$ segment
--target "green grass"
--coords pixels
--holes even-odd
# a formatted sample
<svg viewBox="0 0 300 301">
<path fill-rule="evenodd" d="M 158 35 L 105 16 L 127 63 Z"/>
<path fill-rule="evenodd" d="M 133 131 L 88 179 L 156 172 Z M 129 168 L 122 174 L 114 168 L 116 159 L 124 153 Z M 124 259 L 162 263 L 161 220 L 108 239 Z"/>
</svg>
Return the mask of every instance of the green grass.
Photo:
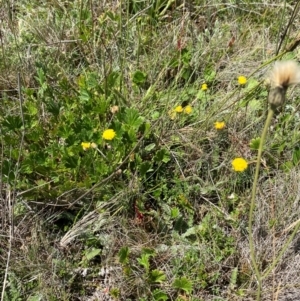
<svg viewBox="0 0 300 301">
<path fill-rule="evenodd" d="M 250 1 L 169 1 L 165 0 L 117 1 L 34 1 L 22 0 L 12 6 L 5 0 L 0 8 L 1 30 L 0 64 L 1 222 L 0 234 L 1 300 L 140 300 L 192 300 L 296 300 L 300 293 L 298 269 L 299 235 L 291 236 L 299 218 L 299 87 L 290 88 L 284 109 L 273 118 L 265 143 L 258 180 L 251 234 L 248 229 L 251 196 L 258 148 L 267 113 L 268 83 L 264 80 L 276 59 L 299 59 L 299 50 L 288 51 L 285 47 L 296 39 L 298 23 L 294 20 L 283 35 L 292 14 L 298 12 L 298 4 L 269 1 L 254 4 Z M 243 172 L 235 172 L 230 163 L 238 156 L 248 161 L 248 168 Z M 255 262 L 261 279 L 257 278 L 250 256 L 249 237 L 253 237 Z M 105 140 L 102 135 L 106 129 L 113 129 L 117 135 L 111 140 Z M 214 129 L 215 122 L 226 122 L 223 130 Z M 237 79 L 241 75 L 246 76 L 247 83 L 240 86 Z M 81 142 L 95 143 L 84 151 Z M 174 108 L 183 106 L 183 112 L 174 114 Z M 261 282 L 261 298 L 256 297 Z M 204 83 L 209 87 L 205 92 L 201 88 Z M 190 113 L 185 111 L 188 105 L 192 108 Z"/>
</svg>

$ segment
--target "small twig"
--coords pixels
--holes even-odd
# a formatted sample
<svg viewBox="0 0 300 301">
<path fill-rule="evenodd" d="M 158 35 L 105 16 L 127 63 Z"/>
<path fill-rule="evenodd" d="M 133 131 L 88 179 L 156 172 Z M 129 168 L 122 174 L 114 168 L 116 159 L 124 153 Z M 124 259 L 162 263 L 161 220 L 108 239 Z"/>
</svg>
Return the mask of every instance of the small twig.
<svg viewBox="0 0 300 301">
<path fill-rule="evenodd" d="M 49 184 L 53 182 L 54 182 L 54 180 L 50 180 L 50 181 L 44 183 L 33 187 L 21 192 L 17 193 L 17 196 L 20 196 L 27 193 L 31 191 L 39 188 Z"/>
<path fill-rule="evenodd" d="M 300 219 L 298 219 L 298 220 L 294 222 L 289 226 L 285 229 L 284 228 L 283 233 L 289 232 L 289 231 L 299 225 L 297 224 L 300 224 Z"/>
<path fill-rule="evenodd" d="M 289 30 L 295 19 L 297 14 L 298 14 L 300 7 L 299 8 L 300 1 L 298 1 L 295 6 L 291 16 L 282 36 L 280 42 L 276 51 L 276 54 L 277 56 L 284 41 L 286 37 Z"/>
</svg>

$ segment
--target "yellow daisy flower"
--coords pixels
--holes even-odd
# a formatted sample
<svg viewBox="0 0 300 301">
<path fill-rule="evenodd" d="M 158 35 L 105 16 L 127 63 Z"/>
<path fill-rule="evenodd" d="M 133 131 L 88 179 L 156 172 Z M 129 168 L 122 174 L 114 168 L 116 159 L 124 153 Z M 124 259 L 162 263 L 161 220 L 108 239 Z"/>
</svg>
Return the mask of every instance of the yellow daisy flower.
<svg viewBox="0 0 300 301">
<path fill-rule="evenodd" d="M 247 161 L 245 159 L 241 158 L 235 158 L 232 162 L 232 166 L 234 170 L 234 171 L 238 172 L 242 172 L 247 169 L 248 165 Z"/>
<path fill-rule="evenodd" d="M 91 143 L 89 142 L 82 142 L 81 145 L 84 151 L 90 148 L 91 147 Z"/>
<path fill-rule="evenodd" d="M 208 88 L 207 84 L 205 82 L 203 85 L 202 83 L 201 89 L 202 91 L 206 91 Z"/>
<path fill-rule="evenodd" d="M 102 138 L 106 140 L 113 140 L 115 138 L 116 134 L 116 132 L 112 129 L 108 129 L 104 131 L 102 135 Z"/>
<path fill-rule="evenodd" d="M 179 113 L 183 112 L 183 109 L 181 105 L 176 107 L 175 107 L 174 111 L 177 113 Z"/>
<path fill-rule="evenodd" d="M 247 82 L 247 78 L 244 76 L 239 76 L 238 79 L 238 83 L 241 85 L 245 85 Z"/>
<path fill-rule="evenodd" d="M 184 109 L 184 113 L 186 114 L 190 114 L 192 111 L 192 107 L 189 105 L 187 105 Z"/>
<path fill-rule="evenodd" d="M 225 122 L 218 122 L 218 121 L 214 123 L 214 125 L 215 129 L 220 130 L 224 129 L 226 125 Z"/>
</svg>

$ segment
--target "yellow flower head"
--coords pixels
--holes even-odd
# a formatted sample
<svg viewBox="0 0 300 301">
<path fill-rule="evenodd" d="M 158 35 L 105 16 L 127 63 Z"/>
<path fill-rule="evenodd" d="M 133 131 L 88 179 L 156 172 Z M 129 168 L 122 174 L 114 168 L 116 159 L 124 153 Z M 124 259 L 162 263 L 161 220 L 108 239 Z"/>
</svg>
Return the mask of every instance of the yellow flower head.
<svg viewBox="0 0 300 301">
<path fill-rule="evenodd" d="M 241 158 L 235 158 L 232 162 L 232 166 L 234 170 L 234 171 L 238 172 L 242 172 L 247 169 L 248 165 L 247 161 L 245 159 Z"/>
<path fill-rule="evenodd" d="M 89 142 L 82 142 L 81 145 L 84 151 L 90 148 L 91 147 L 91 143 Z"/>
<path fill-rule="evenodd" d="M 202 91 L 206 91 L 208 88 L 206 83 L 204 83 L 203 85 L 202 83 L 201 89 Z"/>
<path fill-rule="evenodd" d="M 224 129 L 225 127 L 225 122 L 218 122 L 218 121 L 214 123 L 214 125 L 215 129 L 220 130 Z"/>
<path fill-rule="evenodd" d="M 189 105 L 187 105 L 184 109 L 184 113 L 186 114 L 190 114 L 192 111 L 192 107 Z"/>
<path fill-rule="evenodd" d="M 116 132 L 112 129 L 108 129 L 104 131 L 102 135 L 102 138 L 106 140 L 113 140 L 115 138 L 116 134 Z"/>
<path fill-rule="evenodd" d="M 175 107 L 174 111 L 177 113 L 179 113 L 183 112 L 183 109 L 181 105 L 176 107 Z"/>
<path fill-rule="evenodd" d="M 247 78 L 244 76 L 239 76 L 238 79 L 238 83 L 241 85 L 245 85 L 247 82 Z"/>
</svg>

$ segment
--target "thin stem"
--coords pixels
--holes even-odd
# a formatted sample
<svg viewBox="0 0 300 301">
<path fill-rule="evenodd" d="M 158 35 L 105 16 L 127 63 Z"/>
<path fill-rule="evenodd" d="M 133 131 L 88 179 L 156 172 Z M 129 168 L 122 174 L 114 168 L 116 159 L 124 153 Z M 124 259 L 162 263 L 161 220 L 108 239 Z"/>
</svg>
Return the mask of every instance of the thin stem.
<svg viewBox="0 0 300 301">
<path fill-rule="evenodd" d="M 252 188 L 250 208 L 249 215 L 249 236 L 250 254 L 252 265 L 253 265 L 258 284 L 257 297 L 257 301 L 261 300 L 260 299 L 261 289 L 261 283 L 262 279 L 260 271 L 259 271 L 255 256 L 255 250 L 253 236 L 252 231 L 253 221 L 253 217 L 255 206 L 255 202 L 257 186 L 259 174 L 261 158 L 262 156 L 263 148 L 267 132 L 274 113 L 273 109 L 269 109 L 268 114 L 262 134 L 257 158 L 255 174 L 254 181 Z"/>
</svg>

